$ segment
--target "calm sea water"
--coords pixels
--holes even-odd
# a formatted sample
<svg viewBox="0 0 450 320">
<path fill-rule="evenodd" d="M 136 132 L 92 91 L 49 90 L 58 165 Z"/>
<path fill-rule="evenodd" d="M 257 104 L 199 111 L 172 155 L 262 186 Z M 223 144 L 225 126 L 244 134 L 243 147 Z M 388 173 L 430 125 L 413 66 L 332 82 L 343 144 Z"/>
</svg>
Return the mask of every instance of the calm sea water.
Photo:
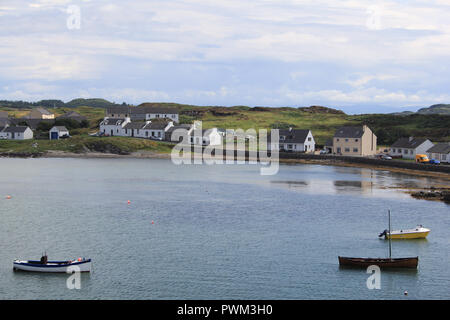
<svg viewBox="0 0 450 320">
<path fill-rule="evenodd" d="M 450 299 L 450 206 L 443 203 L 414 199 L 400 191 L 384 188 L 388 186 L 434 185 L 437 180 L 366 169 L 311 165 L 282 166 L 276 176 L 261 176 L 256 165 L 207 166 L 203 165 L 175 166 L 169 160 L 129 159 L 0 159 L 0 299 Z M 337 255 L 385 257 L 388 251 L 387 243 L 376 236 L 387 227 L 387 209 L 392 209 L 392 228 L 406 228 L 421 224 L 432 229 L 427 240 L 393 241 L 393 256 L 419 256 L 418 271 L 382 271 L 380 290 L 367 290 L 366 281 L 369 276 L 364 270 L 339 269 Z M 81 290 L 69 290 L 66 286 L 67 275 L 37 274 L 11 271 L 14 258 L 37 259 L 44 250 L 54 260 L 82 257 L 93 258 L 93 273 L 81 275 Z M 410 293 L 406 298 L 402 293 L 406 290 Z"/>
</svg>

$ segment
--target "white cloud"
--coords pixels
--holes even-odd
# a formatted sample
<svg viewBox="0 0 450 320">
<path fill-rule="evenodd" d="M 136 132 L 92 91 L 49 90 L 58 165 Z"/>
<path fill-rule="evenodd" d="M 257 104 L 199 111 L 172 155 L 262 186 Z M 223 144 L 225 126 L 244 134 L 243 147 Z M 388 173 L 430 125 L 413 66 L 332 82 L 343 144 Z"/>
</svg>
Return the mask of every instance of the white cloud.
<svg viewBox="0 0 450 320">
<path fill-rule="evenodd" d="M 446 97 L 444 88 L 450 87 L 449 80 L 443 77 L 436 80 L 436 72 L 449 67 L 450 45 L 450 7 L 446 1 L 377 1 L 379 24 L 372 28 L 367 23 L 373 13 L 373 0 L 346 0 L 337 2 L 329 0 L 271 0 L 249 1 L 225 0 L 133 1 L 132 5 L 123 1 L 39 0 L 4 0 L 0 8 L 0 83 L 40 80 L 53 81 L 55 86 L 46 91 L 67 96 L 76 93 L 88 95 L 94 94 L 121 100 L 135 100 L 146 97 L 162 100 L 175 98 L 209 102 L 213 99 L 226 103 L 240 99 L 255 104 L 265 101 L 282 104 L 291 103 L 296 96 L 307 103 L 317 99 L 347 103 L 371 102 L 378 103 L 425 103 Z M 174 81 L 172 87 L 165 81 L 156 81 L 145 67 L 149 63 L 166 69 L 167 78 L 177 79 L 181 64 L 192 71 L 191 79 L 199 80 L 196 87 L 185 74 L 185 82 Z M 66 23 L 68 5 L 79 5 L 81 12 L 81 30 L 67 30 Z M 285 67 L 271 79 L 258 77 L 259 71 L 270 65 Z M 212 72 L 224 65 L 232 69 L 234 74 L 227 78 Z M 72 92 L 70 81 L 90 81 L 90 88 L 77 84 L 78 91 Z M 201 68 L 206 69 L 199 74 L 209 76 L 203 87 L 195 72 Z M 302 81 L 303 86 L 297 90 L 278 91 L 272 88 L 284 87 L 290 88 Z M 22 86 L 14 95 L 32 93 L 31 87 Z M 299 65 L 312 66 L 307 70 L 299 69 Z M 323 77 L 322 83 L 316 79 L 317 73 Z M 308 78 L 314 78 L 315 83 L 308 83 Z M 118 83 L 110 84 L 112 78 Z M 114 90 L 118 87 L 129 89 Z M 426 93 L 418 93 L 422 88 Z"/>
</svg>

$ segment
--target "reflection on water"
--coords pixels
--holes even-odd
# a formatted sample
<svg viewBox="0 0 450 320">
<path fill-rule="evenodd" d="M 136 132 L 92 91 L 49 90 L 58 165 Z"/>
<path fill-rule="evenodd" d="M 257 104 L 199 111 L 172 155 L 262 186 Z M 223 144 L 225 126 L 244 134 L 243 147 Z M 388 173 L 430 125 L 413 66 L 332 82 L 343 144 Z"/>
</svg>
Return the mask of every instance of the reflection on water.
<svg viewBox="0 0 450 320">
<path fill-rule="evenodd" d="M 335 167 L 331 167 L 332 174 L 324 175 L 319 174 L 311 175 L 299 175 L 299 180 L 294 180 L 292 175 L 286 177 L 286 180 L 282 180 L 283 176 L 282 173 L 277 176 L 277 180 L 269 181 L 272 185 L 303 193 L 326 194 L 358 194 L 367 196 L 386 197 L 402 197 L 406 198 L 410 196 L 397 189 L 414 188 L 426 188 L 440 184 L 445 185 L 449 185 L 449 181 L 444 179 L 415 176 L 387 171 L 382 171 L 363 168 Z M 338 176 L 350 178 L 345 180 L 337 179 L 332 179 Z"/>
</svg>

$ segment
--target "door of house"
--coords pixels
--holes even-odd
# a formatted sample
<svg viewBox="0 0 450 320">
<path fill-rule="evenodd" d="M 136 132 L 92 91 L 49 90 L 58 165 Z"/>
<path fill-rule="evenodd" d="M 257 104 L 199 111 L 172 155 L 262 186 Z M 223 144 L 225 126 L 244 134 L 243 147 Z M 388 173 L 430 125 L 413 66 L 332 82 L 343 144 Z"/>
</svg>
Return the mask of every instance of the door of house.
<svg viewBox="0 0 450 320">
<path fill-rule="evenodd" d="M 57 140 L 58 138 L 58 132 L 51 132 L 51 140 Z"/>
</svg>

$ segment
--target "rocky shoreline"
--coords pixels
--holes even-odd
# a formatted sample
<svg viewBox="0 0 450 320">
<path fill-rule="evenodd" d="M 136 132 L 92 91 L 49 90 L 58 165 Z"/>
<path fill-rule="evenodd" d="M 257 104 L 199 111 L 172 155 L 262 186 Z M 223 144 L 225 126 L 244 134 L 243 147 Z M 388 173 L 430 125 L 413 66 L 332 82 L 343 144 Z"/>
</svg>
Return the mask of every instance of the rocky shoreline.
<svg viewBox="0 0 450 320">
<path fill-rule="evenodd" d="M 411 196 L 417 199 L 431 200 L 438 201 L 442 201 L 446 203 L 450 204 L 450 188 L 436 188 L 430 187 L 432 188 L 425 189 L 421 191 L 415 192 L 410 192 Z"/>
</svg>

